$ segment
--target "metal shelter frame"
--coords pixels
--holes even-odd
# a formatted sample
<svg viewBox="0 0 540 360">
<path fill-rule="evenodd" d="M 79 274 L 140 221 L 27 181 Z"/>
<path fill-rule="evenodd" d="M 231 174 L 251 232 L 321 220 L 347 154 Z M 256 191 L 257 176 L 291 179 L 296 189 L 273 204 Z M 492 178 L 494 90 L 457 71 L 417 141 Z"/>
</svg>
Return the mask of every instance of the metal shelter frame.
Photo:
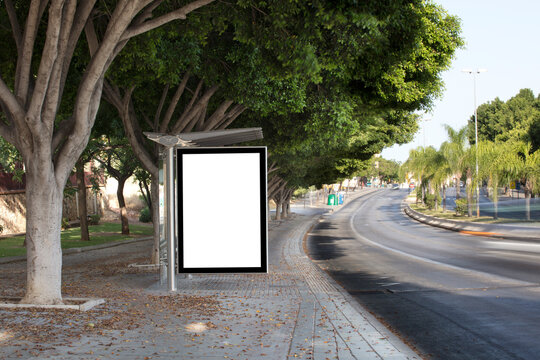
<svg viewBox="0 0 540 360">
<path fill-rule="evenodd" d="M 248 128 L 244 129 L 233 129 L 198 132 L 184 133 L 176 135 L 146 132 L 144 133 L 149 139 L 158 143 L 165 148 L 163 152 L 164 156 L 163 162 L 164 182 L 164 227 L 163 231 L 165 236 L 167 253 L 167 262 L 161 263 L 161 245 L 160 248 L 160 272 L 161 282 L 166 273 L 168 289 L 171 293 L 177 291 L 176 274 L 177 235 L 176 213 L 177 209 L 175 189 L 176 171 L 175 150 L 180 147 L 217 147 L 231 145 L 243 142 L 258 140 L 263 139 L 263 133 L 261 128 Z M 162 230 L 160 225 L 160 240 Z M 159 226 L 157 223 L 153 226 Z"/>
</svg>

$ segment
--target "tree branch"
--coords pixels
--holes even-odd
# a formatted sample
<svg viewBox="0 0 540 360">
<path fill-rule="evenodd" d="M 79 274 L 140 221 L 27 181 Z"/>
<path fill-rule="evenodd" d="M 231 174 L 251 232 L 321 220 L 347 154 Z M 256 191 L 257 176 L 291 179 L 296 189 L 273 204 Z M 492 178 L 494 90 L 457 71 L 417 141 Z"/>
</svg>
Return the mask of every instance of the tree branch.
<svg viewBox="0 0 540 360">
<path fill-rule="evenodd" d="M 26 22 L 23 37 L 22 47 L 18 53 L 14 92 L 21 103 L 25 106 L 28 99 L 28 94 L 30 87 L 31 75 L 30 77 L 32 60 L 33 56 L 34 44 L 37 34 L 40 20 L 42 16 L 46 5 L 49 1 L 32 0 L 30 4 L 29 11 Z"/>
<path fill-rule="evenodd" d="M 191 12 L 199 8 L 211 3 L 216 0 L 196 0 L 176 10 L 151 20 L 144 22 L 140 25 L 132 26 L 128 28 L 122 37 L 122 40 L 127 40 L 135 36 L 151 30 L 174 20 L 182 19 L 186 19 L 186 15 Z M 153 8 L 155 9 L 159 3 Z"/>
<path fill-rule="evenodd" d="M 188 133 L 192 131 L 192 130 L 198 122 L 200 122 L 201 117 L 204 117 L 206 113 L 206 109 L 208 104 L 206 101 L 206 103 L 201 106 L 203 107 L 196 107 L 193 113 L 191 114 L 193 115 L 185 128 L 182 129 L 181 132 L 186 133 Z M 198 111 L 196 110 L 199 109 Z"/>
<path fill-rule="evenodd" d="M 161 116 L 161 112 L 163 108 L 168 92 L 170 86 L 168 83 L 164 88 L 162 92 L 162 95 L 156 112 L 154 118 L 153 126 L 151 127 L 154 131 L 158 128 L 159 124 L 159 120 Z"/>
<path fill-rule="evenodd" d="M 191 73 L 186 72 L 175 93 L 171 100 L 166 112 L 162 123 L 159 129 L 159 132 L 163 133 L 167 132 L 168 127 L 173 115 L 175 109 L 183 93 L 189 79 Z"/>
<path fill-rule="evenodd" d="M 4 138 L 7 141 L 17 147 L 16 138 L 14 132 L 14 128 L 8 124 L 4 123 L 4 121 L 0 121 L 0 136 Z M 3 104 L 1 108 L 4 108 Z M 0 104 L 1 106 L 1 101 Z"/>
<path fill-rule="evenodd" d="M 143 115 L 142 113 L 143 119 L 148 126 L 152 129 L 153 129 L 153 124 L 150 120 L 146 113 L 144 113 Z"/>
<path fill-rule="evenodd" d="M 132 147 L 134 152 L 144 168 L 150 173 L 154 173 L 158 171 L 155 161 L 146 149 L 144 145 L 144 140 L 140 136 L 140 132 L 138 128 L 138 123 L 135 114 L 132 110 L 131 96 L 134 88 L 130 88 L 126 93 L 123 100 L 123 105 L 120 111 L 121 118 L 126 132 L 126 135 Z"/>
<path fill-rule="evenodd" d="M 73 129 L 75 124 L 73 117 L 68 118 L 63 120 L 58 124 L 54 133 L 52 141 L 51 150 L 54 152 L 57 147 L 61 144 Z"/>
<path fill-rule="evenodd" d="M 277 168 L 277 163 L 275 162 L 273 162 L 268 169 L 267 172 L 268 175 L 275 171 L 276 171 L 280 168 L 278 166 Z"/>
<path fill-rule="evenodd" d="M 62 18 L 64 21 L 62 22 L 58 40 L 58 45 L 57 58 L 54 63 L 47 89 L 47 94 L 45 98 L 45 103 L 42 112 L 42 119 L 54 119 L 60 105 L 61 94 L 63 90 L 63 85 L 62 80 L 68 77 L 61 72 L 64 68 L 64 60 L 67 56 L 69 57 L 73 54 L 67 54 L 69 39 L 72 32 L 73 21 L 76 12 L 77 0 L 68 0 L 64 6 L 62 13 Z M 49 134 L 54 133 L 54 120 L 43 122 Z"/>
<path fill-rule="evenodd" d="M 66 81 L 74 51 L 78 42 L 82 32 L 89 18 L 96 1 L 97 0 L 85 0 L 77 9 L 75 14 L 71 32 L 70 32 L 66 50 L 66 54 L 63 62 L 62 69 L 61 88 L 60 93 L 63 93 L 63 89 Z"/>
<path fill-rule="evenodd" d="M 71 171 L 77 160 L 87 145 L 89 140 L 96 115 L 99 108 L 103 85 L 103 76 L 98 80 L 95 88 L 91 96 L 88 100 L 89 104 L 87 108 L 87 121 L 74 121 L 73 129 L 65 141 L 60 146 L 54 157 L 55 177 L 58 188 L 64 186 Z"/>
<path fill-rule="evenodd" d="M 48 89 L 52 73 L 55 69 L 54 65 L 58 57 L 59 45 L 62 27 L 57 24 L 62 24 L 63 20 L 69 20 L 63 18 L 63 2 L 57 1 L 52 3 L 49 10 L 47 31 L 45 43 L 39 67 L 36 78 L 36 84 L 33 92 L 31 98 L 26 118 L 25 119 L 29 124 L 32 131 L 42 134 L 44 130 L 41 125 L 41 110 L 46 97 L 48 93 Z"/>
<path fill-rule="evenodd" d="M 110 155 L 109 155 L 106 162 L 102 159 L 100 157 L 96 157 L 95 159 L 106 168 L 108 173 L 113 177 L 118 180 L 119 179 L 122 177 L 122 174 L 116 169 L 111 165 L 110 159 Z"/>
<path fill-rule="evenodd" d="M 203 131 L 206 131 L 214 129 L 221 121 L 226 115 L 226 112 L 228 108 L 232 105 L 234 101 L 232 100 L 224 100 L 218 107 L 211 116 L 207 119 L 202 127 Z"/>
<path fill-rule="evenodd" d="M 17 47 L 18 53 L 21 51 L 22 42 L 23 40 L 23 36 L 17 16 L 15 9 L 11 0 L 4 0 L 6 7 L 7 13 L 10 21 L 14 39 Z"/>
<path fill-rule="evenodd" d="M 94 55 L 99 47 L 99 43 L 98 39 L 93 22 L 93 18 L 88 18 L 88 19 L 84 27 L 84 29 L 91 58 Z"/>
<path fill-rule="evenodd" d="M 25 112 L 23 107 L 0 76 L 0 100 L 7 109 L 12 116 L 16 123 L 22 123 L 25 116 Z"/>
<path fill-rule="evenodd" d="M 208 103 L 200 112 L 199 117 L 195 125 L 197 130 L 202 130 L 203 125 L 206 118 Z"/>
<path fill-rule="evenodd" d="M 133 22 L 132 26 L 138 26 L 142 24 L 146 21 L 152 18 L 153 14 L 152 16 L 153 11 L 163 3 L 163 0 L 145 0 L 145 1 L 141 3 L 140 11 L 144 9 L 144 11 L 136 17 L 134 22 Z M 150 4 L 149 6 L 147 5 Z"/>
<path fill-rule="evenodd" d="M 218 131 L 226 128 L 239 116 L 247 109 L 244 105 L 237 104 L 229 113 L 222 123 L 220 123 L 217 127 Z"/>
<path fill-rule="evenodd" d="M 188 128 L 192 128 L 194 125 L 193 120 L 199 120 L 195 118 L 199 113 L 208 103 L 210 99 L 215 93 L 218 89 L 218 86 L 213 86 L 205 92 L 197 102 L 197 103 L 193 108 L 189 115 L 185 117 L 181 123 L 178 123 L 173 127 L 172 132 L 176 134 L 181 132 Z"/>
<path fill-rule="evenodd" d="M 104 94 L 104 99 L 112 105 L 116 107 L 119 113 L 121 113 L 123 105 L 122 96 L 120 92 L 120 90 L 115 84 L 114 86 L 110 84 L 107 80 L 104 80 L 104 88 L 103 86 Z"/>
<path fill-rule="evenodd" d="M 184 110 L 179 118 L 176 122 L 174 126 L 173 125 L 172 133 L 176 134 L 180 132 L 177 129 L 184 127 L 185 127 L 184 121 L 190 112 L 194 104 L 198 97 L 200 91 L 201 91 L 203 83 L 203 80 L 200 80 L 194 93 L 193 94 L 191 99 L 187 106 L 184 109 Z"/>
</svg>

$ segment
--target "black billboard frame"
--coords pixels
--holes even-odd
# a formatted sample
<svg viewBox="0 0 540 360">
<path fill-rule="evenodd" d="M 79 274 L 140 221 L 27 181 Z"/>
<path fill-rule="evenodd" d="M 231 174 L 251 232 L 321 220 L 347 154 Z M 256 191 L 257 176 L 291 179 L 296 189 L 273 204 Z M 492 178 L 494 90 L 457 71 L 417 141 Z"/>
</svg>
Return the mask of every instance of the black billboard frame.
<svg viewBox="0 0 540 360">
<path fill-rule="evenodd" d="M 182 274 L 211 273 L 268 273 L 268 215 L 267 182 L 267 147 L 180 147 L 176 149 L 176 185 L 177 209 L 176 213 L 177 227 L 177 273 Z M 260 266 L 256 267 L 185 267 L 184 260 L 184 192 L 183 156 L 193 154 L 257 154 L 259 161 L 259 192 L 260 250 Z"/>
</svg>

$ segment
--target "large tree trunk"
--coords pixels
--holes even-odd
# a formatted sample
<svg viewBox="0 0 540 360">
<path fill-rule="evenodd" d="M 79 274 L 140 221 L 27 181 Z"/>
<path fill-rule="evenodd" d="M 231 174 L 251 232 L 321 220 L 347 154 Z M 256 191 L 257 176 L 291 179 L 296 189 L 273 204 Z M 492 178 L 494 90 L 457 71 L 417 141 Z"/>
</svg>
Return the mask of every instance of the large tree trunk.
<svg viewBox="0 0 540 360">
<path fill-rule="evenodd" d="M 287 206 L 288 204 L 287 200 L 286 200 L 282 202 L 282 212 L 283 218 L 287 218 L 288 216 Z"/>
<path fill-rule="evenodd" d="M 527 187 L 524 191 L 525 199 L 525 216 L 527 221 L 529 221 L 531 220 L 530 211 L 530 207 L 531 191 L 527 190 L 529 189 Z"/>
<path fill-rule="evenodd" d="M 133 1 L 118 2 L 100 17 L 101 31 L 96 31 L 92 20 L 98 6 L 95 1 L 44 1 L 20 2 L 20 11 L 15 11 L 11 0 L 6 7 L 17 50 L 17 57 L 6 69 L 6 76 L 14 85 L 10 88 L 0 75 L 0 105 L 5 116 L 0 122 L 0 135 L 19 150 L 24 160 L 27 173 L 27 279 L 27 293 L 22 301 L 40 304 L 61 304 L 61 255 L 60 238 L 63 192 L 68 176 L 87 144 L 99 105 L 104 75 L 113 60 L 130 38 L 149 31 L 174 20 L 185 19 L 187 14 L 215 0 L 196 0 L 170 7 L 168 3 L 161 7 L 157 16 L 152 13 L 163 2 Z M 89 61 L 83 67 L 84 71 L 77 86 L 77 92 L 70 116 L 56 124 L 66 82 L 69 76 L 73 56 L 84 28 L 87 37 L 86 42 L 90 51 Z M 29 16 L 18 19 L 26 10 Z"/>
<path fill-rule="evenodd" d="M 446 199 L 446 184 L 443 184 L 443 194 L 442 203 L 443 209 L 443 213 L 446 212 L 447 208 Z"/>
<path fill-rule="evenodd" d="M 274 200 L 276 203 L 276 211 L 275 220 L 281 220 L 281 213 L 280 211 L 282 207 L 282 204 L 274 199 Z"/>
<path fill-rule="evenodd" d="M 61 286 L 62 252 L 60 238 L 62 211 L 63 189 L 57 186 L 51 163 L 47 166 L 42 166 L 33 160 L 31 168 L 27 166 L 26 173 L 26 212 L 27 274 L 26 294 L 21 302 L 35 304 L 62 304 Z"/>
<path fill-rule="evenodd" d="M 494 213 L 494 216 L 493 216 L 495 220 L 498 219 L 498 188 L 499 182 L 497 177 L 496 176 L 492 178 L 492 197 Z"/>
<path fill-rule="evenodd" d="M 123 235 L 129 235 L 130 231 L 129 230 L 129 222 L 127 213 L 127 209 L 123 192 L 125 183 L 127 179 L 126 177 L 120 177 L 118 180 L 117 195 L 120 211 L 121 226 Z"/>
<path fill-rule="evenodd" d="M 77 185 L 78 209 L 80 225 L 81 241 L 90 241 L 88 225 L 87 200 L 86 202 L 87 195 L 85 179 L 84 172 L 84 165 L 83 161 L 79 160 L 76 164 L 76 173 Z"/>
</svg>

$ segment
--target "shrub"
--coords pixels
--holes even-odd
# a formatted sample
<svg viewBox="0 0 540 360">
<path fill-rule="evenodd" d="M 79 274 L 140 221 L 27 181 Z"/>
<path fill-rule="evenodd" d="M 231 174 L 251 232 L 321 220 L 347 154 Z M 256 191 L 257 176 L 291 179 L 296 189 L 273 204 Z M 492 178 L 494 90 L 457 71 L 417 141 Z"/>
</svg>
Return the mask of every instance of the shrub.
<svg viewBox="0 0 540 360">
<path fill-rule="evenodd" d="M 416 202 L 418 203 L 422 198 L 422 188 L 419 186 L 418 185 L 415 189 L 416 195 Z"/>
<path fill-rule="evenodd" d="M 100 217 L 101 218 L 99 214 L 92 214 L 94 215 L 89 215 L 88 218 L 89 225 L 98 225 L 100 221 Z"/>
<path fill-rule="evenodd" d="M 460 215 L 464 215 L 468 213 L 467 199 L 462 198 L 455 200 L 455 209 L 457 214 Z"/>
<path fill-rule="evenodd" d="M 426 194 L 424 200 L 424 202 L 428 208 L 428 209 L 432 210 L 435 206 L 435 202 L 439 203 L 440 205 L 441 198 L 439 194 Z"/>
<path fill-rule="evenodd" d="M 140 222 L 147 223 L 152 222 L 152 217 L 150 211 L 151 210 L 147 207 L 145 207 L 140 211 L 139 220 Z"/>
<path fill-rule="evenodd" d="M 69 227 L 69 223 L 68 218 L 64 217 L 63 216 L 61 224 L 61 228 L 64 230 L 68 228 Z"/>
</svg>

